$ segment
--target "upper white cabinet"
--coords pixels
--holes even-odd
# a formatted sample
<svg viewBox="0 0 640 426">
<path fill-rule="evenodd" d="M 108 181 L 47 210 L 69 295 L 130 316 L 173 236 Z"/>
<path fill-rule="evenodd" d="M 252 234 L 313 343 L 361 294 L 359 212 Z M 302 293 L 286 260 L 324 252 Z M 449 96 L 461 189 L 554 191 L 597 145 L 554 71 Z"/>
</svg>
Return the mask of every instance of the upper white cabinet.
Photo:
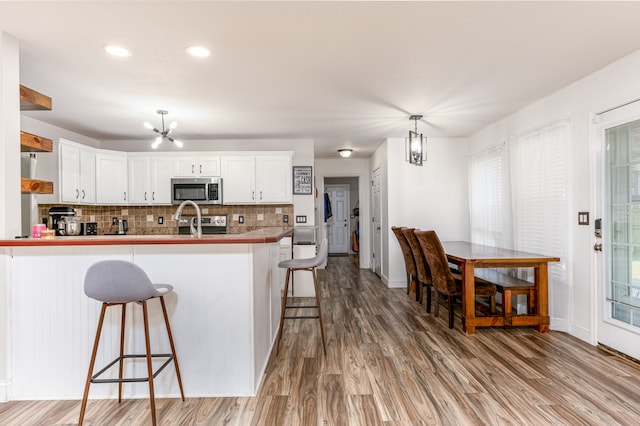
<svg viewBox="0 0 640 426">
<path fill-rule="evenodd" d="M 77 144 L 70 142 L 61 139 L 59 145 L 59 171 L 60 193 L 60 202 L 67 203 L 95 203 L 96 199 L 96 158 L 95 151 L 91 148 L 84 148 Z"/>
<path fill-rule="evenodd" d="M 221 161 L 219 156 L 195 155 L 197 156 L 187 156 L 174 158 L 173 163 L 173 177 L 216 177 L 221 175 L 220 165 Z"/>
<path fill-rule="evenodd" d="M 170 181 L 172 174 L 173 159 L 169 157 L 157 156 L 152 157 L 140 155 L 134 155 L 128 157 L 128 203 L 144 205 L 151 204 L 171 204 L 171 198 Z"/>
<path fill-rule="evenodd" d="M 288 204 L 292 203 L 292 155 L 282 155 L 248 155 L 224 156 L 222 160 L 223 184 L 223 204 L 244 204 L 265 203 Z"/>
<path fill-rule="evenodd" d="M 120 205 L 128 203 L 128 177 L 127 154 L 113 151 L 107 152 L 101 151 L 96 154 L 96 201 L 100 204 L 111 204 Z"/>
<path fill-rule="evenodd" d="M 289 155 L 258 155 L 256 158 L 256 179 L 257 203 L 274 203 L 287 204 L 292 203 L 292 157 Z"/>
<path fill-rule="evenodd" d="M 224 156 L 222 160 L 223 176 L 223 204 L 251 204 L 256 203 L 255 164 L 255 156 Z"/>
</svg>

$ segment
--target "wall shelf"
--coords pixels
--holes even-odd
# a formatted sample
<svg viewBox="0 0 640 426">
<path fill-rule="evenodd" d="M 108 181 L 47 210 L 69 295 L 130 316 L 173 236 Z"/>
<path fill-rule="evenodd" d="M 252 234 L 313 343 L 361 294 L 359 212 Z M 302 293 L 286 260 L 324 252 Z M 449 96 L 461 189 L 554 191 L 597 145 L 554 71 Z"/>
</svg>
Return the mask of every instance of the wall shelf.
<svg viewBox="0 0 640 426">
<path fill-rule="evenodd" d="M 49 97 L 27 87 L 20 84 L 20 110 L 52 110 L 52 99 Z"/>
<path fill-rule="evenodd" d="M 36 135 L 21 131 L 21 138 L 20 142 L 21 146 L 21 152 L 52 152 L 53 148 L 53 144 L 51 139 L 44 138 Z"/>
<path fill-rule="evenodd" d="M 21 178 L 21 193 L 42 194 L 53 194 L 53 184 L 52 182 L 26 178 Z"/>
</svg>

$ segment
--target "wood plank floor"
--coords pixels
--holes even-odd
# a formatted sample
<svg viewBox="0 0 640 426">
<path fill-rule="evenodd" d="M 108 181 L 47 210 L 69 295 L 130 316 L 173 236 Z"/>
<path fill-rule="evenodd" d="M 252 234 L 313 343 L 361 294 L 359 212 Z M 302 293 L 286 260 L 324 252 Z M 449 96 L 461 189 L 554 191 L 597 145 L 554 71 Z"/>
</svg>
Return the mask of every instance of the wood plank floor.
<svg viewBox="0 0 640 426">
<path fill-rule="evenodd" d="M 459 316 L 453 330 L 446 328 L 447 309 L 442 306 L 440 319 L 430 316 L 402 289 L 388 289 L 371 272 L 358 269 L 353 257 L 330 257 L 328 268 L 319 274 L 327 343 L 327 357 L 322 354 L 317 320 L 288 320 L 279 356 L 272 355 L 259 395 L 253 398 L 188 399 L 188 386 L 186 382 L 187 401 L 163 399 L 157 401 L 158 418 L 162 425 L 487 425 L 632 425 L 640 422 L 640 366 L 597 349 L 566 334 L 557 332 L 542 334 L 530 328 L 496 329 L 479 329 L 475 335 L 467 336 L 461 332 Z M 0 404 L 0 425 L 70 425 L 77 423 L 80 401 L 19 401 Z M 123 401 L 120 405 L 114 400 L 89 400 L 85 425 L 150 425 L 148 400 Z"/>
</svg>

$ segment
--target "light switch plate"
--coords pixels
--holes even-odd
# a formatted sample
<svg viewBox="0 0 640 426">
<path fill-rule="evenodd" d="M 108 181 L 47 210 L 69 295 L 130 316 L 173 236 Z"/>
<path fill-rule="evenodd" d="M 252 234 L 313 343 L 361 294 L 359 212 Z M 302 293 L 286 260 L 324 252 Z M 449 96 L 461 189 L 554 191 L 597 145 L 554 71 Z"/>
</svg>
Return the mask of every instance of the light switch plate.
<svg viewBox="0 0 640 426">
<path fill-rule="evenodd" d="M 301 216 L 296 216 L 296 223 L 306 223 L 307 221 L 307 216 L 305 215 L 299 215 Z"/>
<path fill-rule="evenodd" d="M 589 212 L 578 212 L 578 225 L 589 225 Z"/>
</svg>

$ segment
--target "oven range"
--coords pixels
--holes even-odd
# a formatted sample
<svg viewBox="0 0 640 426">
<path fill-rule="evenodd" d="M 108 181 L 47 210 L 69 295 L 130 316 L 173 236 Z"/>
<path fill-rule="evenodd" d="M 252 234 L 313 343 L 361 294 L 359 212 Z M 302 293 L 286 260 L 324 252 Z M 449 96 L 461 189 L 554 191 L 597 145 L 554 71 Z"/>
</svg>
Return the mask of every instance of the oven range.
<svg viewBox="0 0 640 426">
<path fill-rule="evenodd" d="M 218 216 L 201 216 L 201 222 L 202 234 L 228 234 L 228 226 L 227 215 L 220 215 Z M 190 225 L 193 220 L 194 226 L 198 217 L 194 216 L 182 216 L 178 221 L 178 233 L 186 235 L 190 234 Z"/>
</svg>

